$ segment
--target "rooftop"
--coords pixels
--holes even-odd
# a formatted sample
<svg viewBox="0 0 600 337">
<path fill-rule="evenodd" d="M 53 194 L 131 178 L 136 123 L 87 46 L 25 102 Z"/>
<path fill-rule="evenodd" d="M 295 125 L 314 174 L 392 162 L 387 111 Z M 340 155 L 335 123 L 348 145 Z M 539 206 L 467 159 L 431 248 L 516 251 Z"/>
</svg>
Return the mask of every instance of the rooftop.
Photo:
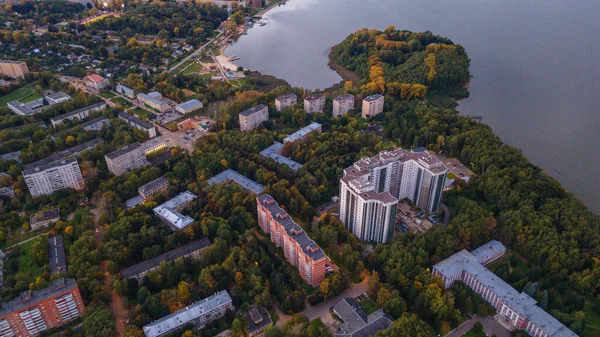
<svg viewBox="0 0 600 337">
<path fill-rule="evenodd" d="M 163 144 L 166 146 L 166 144 L 163 138 L 161 137 L 155 137 L 148 140 L 141 144 L 142 148 L 144 152 L 157 146 Z"/>
<path fill-rule="evenodd" d="M 252 107 L 240 113 L 240 115 L 247 116 L 249 116 L 256 113 L 261 111 L 264 109 L 268 109 L 266 105 L 262 104 L 260 104 Z"/>
<path fill-rule="evenodd" d="M 248 333 L 251 334 L 256 331 L 264 328 L 272 324 L 272 319 L 268 311 L 263 307 L 257 307 L 251 308 L 248 312 L 249 319 L 248 322 Z"/>
<path fill-rule="evenodd" d="M 23 176 L 33 174 L 51 169 L 62 166 L 66 165 L 70 165 L 74 163 L 77 164 L 77 160 L 74 158 L 69 158 L 59 161 L 53 162 L 48 164 L 37 166 L 31 168 L 25 169 L 22 172 Z"/>
<path fill-rule="evenodd" d="M 90 80 L 97 83 L 104 81 L 104 78 L 102 76 L 95 74 L 88 74 L 86 77 Z"/>
<path fill-rule="evenodd" d="M 66 261 L 65 252 L 62 235 L 58 235 L 48 239 L 49 249 L 49 261 L 51 274 L 63 272 L 67 272 L 67 265 Z"/>
<path fill-rule="evenodd" d="M 51 298 L 61 293 L 78 288 L 75 279 L 59 279 L 55 281 L 48 287 L 38 291 L 27 291 L 20 294 L 20 296 L 9 302 L 0 303 L 0 316 L 6 315 L 12 312 L 18 312 L 19 310 L 29 306 L 34 303 Z"/>
<path fill-rule="evenodd" d="M 277 99 L 275 100 L 279 100 L 279 101 L 288 99 L 296 97 L 296 95 L 292 93 L 288 93 L 286 94 L 281 95 L 275 98 Z"/>
<path fill-rule="evenodd" d="M 35 113 L 35 111 L 26 105 L 22 103 L 17 100 L 15 100 L 8 102 L 7 105 L 11 106 L 15 109 L 16 109 L 20 112 L 25 115 L 30 115 Z"/>
<path fill-rule="evenodd" d="M 80 125 L 84 128 L 91 125 L 105 121 L 109 121 L 109 118 L 104 116 L 102 116 L 83 123 Z"/>
<path fill-rule="evenodd" d="M 63 151 L 59 152 L 48 157 L 32 163 L 23 166 L 25 169 L 29 169 L 45 165 L 62 160 L 69 157 L 79 154 L 86 150 L 95 148 L 99 144 L 104 141 L 100 138 L 95 138 L 95 139 L 73 147 Z"/>
<path fill-rule="evenodd" d="M 31 215 L 30 218 L 30 224 L 37 224 L 37 223 L 46 221 L 59 218 L 60 217 L 59 212 L 59 208 L 55 208 L 48 210 L 39 212 Z"/>
<path fill-rule="evenodd" d="M 296 241 L 303 251 L 305 255 L 316 261 L 325 257 L 323 250 L 311 239 L 308 236 L 301 228 L 298 224 L 294 222 L 287 212 L 280 207 L 273 197 L 267 194 L 264 194 L 257 197 L 257 201 L 271 213 L 272 217 L 278 221 L 285 229 L 288 236 Z"/>
<path fill-rule="evenodd" d="M 252 192 L 258 195 L 263 192 L 264 188 L 263 186 L 233 170 L 228 169 L 216 175 L 208 180 L 208 184 L 221 183 L 229 180 L 233 181 L 239 185 L 243 188 Z"/>
<path fill-rule="evenodd" d="M 312 94 L 314 95 L 307 96 L 305 99 L 305 100 L 310 101 L 320 100 L 320 99 L 324 98 L 324 94 Z"/>
<path fill-rule="evenodd" d="M 148 94 L 140 93 L 138 93 L 137 96 L 138 99 L 141 100 L 147 101 L 157 105 L 160 105 L 167 104 L 166 102 L 162 100 L 152 96 Z"/>
<path fill-rule="evenodd" d="M 343 94 L 345 95 L 341 95 L 334 98 L 335 101 L 343 101 L 356 98 L 351 94 Z"/>
<path fill-rule="evenodd" d="M 116 90 L 119 91 L 123 91 L 129 94 L 133 94 L 134 92 L 134 90 L 128 87 L 121 84 L 119 84 L 116 86 Z"/>
<path fill-rule="evenodd" d="M 299 130 L 285 138 L 284 137 L 283 143 L 294 142 L 299 140 L 303 138 L 309 134 L 310 133 L 317 130 L 321 131 L 322 130 L 322 126 L 320 123 L 314 122 Z"/>
<path fill-rule="evenodd" d="M 130 152 L 134 151 L 138 149 L 142 146 L 140 143 L 136 142 L 135 143 L 129 144 L 124 146 L 119 149 L 105 155 L 106 157 L 110 159 L 114 159 L 123 155 Z"/>
<path fill-rule="evenodd" d="M 135 124 L 145 129 L 149 129 L 153 128 L 153 125 L 136 117 L 125 112 L 119 112 L 118 115 L 121 118 L 129 122 L 130 123 Z"/>
<path fill-rule="evenodd" d="M 151 190 L 159 186 L 168 185 L 169 183 L 167 179 L 163 176 L 160 177 L 144 185 L 139 187 L 138 190 L 143 193 L 147 190 Z"/>
<path fill-rule="evenodd" d="M 260 155 L 266 157 L 270 158 L 281 164 L 287 165 L 291 170 L 295 171 L 299 170 L 303 165 L 291 159 L 280 154 L 279 153 L 284 146 L 282 143 L 277 142 L 260 152 Z"/>
<path fill-rule="evenodd" d="M 18 162 L 20 162 L 20 157 L 21 151 L 14 151 L 16 152 L 12 152 L 0 155 L 0 159 L 5 160 L 14 160 Z"/>
<path fill-rule="evenodd" d="M 189 323 L 198 318 L 221 307 L 232 305 L 232 300 L 226 289 L 209 297 L 199 301 L 176 312 L 166 316 L 143 327 L 144 334 L 148 337 L 157 337 L 179 328 L 184 325 Z"/>
<path fill-rule="evenodd" d="M 202 102 L 196 99 L 192 99 L 182 103 L 176 106 L 184 110 L 188 110 L 196 108 L 200 108 L 203 106 Z"/>
<path fill-rule="evenodd" d="M 127 208 L 132 208 L 141 204 L 144 200 L 141 196 L 138 195 L 130 199 L 128 199 L 125 203 Z"/>
<path fill-rule="evenodd" d="M 72 97 L 63 92 L 56 92 L 47 96 L 46 97 L 56 101 L 65 100 L 70 100 L 71 98 Z"/>
<path fill-rule="evenodd" d="M 211 245 L 209 238 L 203 238 L 199 240 L 196 240 L 153 258 L 145 260 L 137 264 L 123 269 L 120 273 L 123 278 L 128 278 L 133 277 L 138 274 L 154 268 L 158 267 L 162 261 L 173 261 L 179 258 L 190 254 L 195 251 L 202 249 Z"/>
<path fill-rule="evenodd" d="M 85 107 L 80 109 L 75 110 L 55 117 L 50 118 L 51 121 L 59 121 L 64 119 L 78 114 L 89 110 L 101 107 L 103 108 L 107 105 L 106 104 L 105 102 L 100 102 Z"/>
<path fill-rule="evenodd" d="M 379 94 L 374 94 L 376 95 L 371 95 L 364 98 L 364 101 L 370 102 L 378 100 L 382 98 L 383 98 L 383 96 Z"/>
<path fill-rule="evenodd" d="M 340 327 L 338 332 L 336 333 L 336 337 L 348 336 L 355 337 L 366 337 L 375 335 L 378 331 L 388 329 L 392 322 L 383 312 L 382 308 L 369 315 L 366 315 L 357 302 L 352 298 L 344 298 L 333 307 L 334 312 L 345 322 Z"/>
</svg>

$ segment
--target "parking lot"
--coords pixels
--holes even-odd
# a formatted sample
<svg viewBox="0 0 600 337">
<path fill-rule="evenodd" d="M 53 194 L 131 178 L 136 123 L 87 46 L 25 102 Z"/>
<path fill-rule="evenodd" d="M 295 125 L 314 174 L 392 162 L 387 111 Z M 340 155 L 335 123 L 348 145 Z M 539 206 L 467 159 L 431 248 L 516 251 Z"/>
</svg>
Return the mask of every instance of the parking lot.
<svg viewBox="0 0 600 337">
<path fill-rule="evenodd" d="M 470 170 L 460 161 L 458 159 L 445 157 L 445 156 L 439 154 L 435 156 L 442 161 L 443 165 L 447 168 L 449 172 L 453 173 L 456 177 L 467 180 L 475 174 Z"/>
<path fill-rule="evenodd" d="M 430 229 L 430 228 L 439 224 L 435 214 L 433 215 L 426 216 L 426 214 L 418 210 L 405 201 L 399 201 L 396 218 L 396 230 L 406 233 L 410 232 L 415 233 L 423 233 Z"/>
</svg>

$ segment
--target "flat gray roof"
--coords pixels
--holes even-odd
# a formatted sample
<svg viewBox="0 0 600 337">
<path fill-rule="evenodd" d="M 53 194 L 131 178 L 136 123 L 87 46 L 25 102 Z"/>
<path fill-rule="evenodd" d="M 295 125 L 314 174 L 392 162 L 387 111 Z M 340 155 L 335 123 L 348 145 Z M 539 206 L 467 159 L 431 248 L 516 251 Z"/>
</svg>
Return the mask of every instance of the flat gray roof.
<svg viewBox="0 0 600 337">
<path fill-rule="evenodd" d="M 69 158 L 60 161 L 52 162 L 52 163 L 25 169 L 22 172 L 23 176 L 28 175 L 43 171 L 57 167 L 67 165 L 74 163 L 78 164 L 76 158 Z"/>
<path fill-rule="evenodd" d="M 263 104 L 261 104 L 252 107 L 240 113 L 240 115 L 247 116 L 249 116 L 260 111 L 264 109 L 266 109 L 268 110 L 267 106 Z"/>
<path fill-rule="evenodd" d="M 101 107 L 103 108 L 107 105 L 106 104 L 105 102 L 100 102 L 85 107 L 80 109 L 75 110 L 55 117 L 50 118 L 51 121 L 59 121 L 68 117 L 76 115 L 82 112 Z"/>
<path fill-rule="evenodd" d="M 25 307 L 29 306 L 33 303 L 41 301 L 52 297 L 59 293 L 69 290 L 75 289 L 77 286 L 75 279 L 59 279 L 55 281 L 48 287 L 38 291 L 27 291 L 22 293 L 15 299 L 9 302 L 0 303 L 0 316 L 3 316 L 12 312 L 16 312 Z"/>
<path fill-rule="evenodd" d="M 208 180 L 208 184 L 218 184 L 229 180 L 233 181 L 239 185 L 243 188 L 252 192 L 258 195 L 258 194 L 262 193 L 264 189 L 263 185 L 259 184 L 252 180 L 231 169 L 228 169 L 216 175 Z"/>
<path fill-rule="evenodd" d="M 113 159 L 135 150 L 136 150 L 141 147 L 141 143 L 136 142 L 135 143 L 129 144 L 122 147 L 117 150 L 116 150 L 105 155 L 107 157 L 110 159 Z"/>
<path fill-rule="evenodd" d="M 146 129 L 150 129 L 154 127 L 153 125 L 134 116 L 124 112 L 118 112 L 118 117 L 125 120 L 130 123 L 134 124 L 142 128 Z"/>
<path fill-rule="evenodd" d="M 333 307 L 333 311 L 345 322 L 339 326 L 339 330 L 336 334 L 336 337 L 366 337 L 375 335 L 378 331 L 388 329 L 393 321 L 383 314 L 383 309 L 380 309 L 368 315 L 366 315 L 354 298 L 344 298 Z"/>
<path fill-rule="evenodd" d="M 299 170 L 303 165 L 293 160 L 278 153 L 282 149 L 284 145 L 278 142 L 277 142 L 260 152 L 260 155 L 266 157 L 270 158 L 281 164 L 287 165 L 291 170 L 295 171 Z"/>
<path fill-rule="evenodd" d="M 177 105 L 176 107 L 178 107 L 184 110 L 187 110 L 195 108 L 201 108 L 203 104 L 202 103 L 202 102 L 196 99 L 192 99 Z"/>
<path fill-rule="evenodd" d="M 350 94 L 345 94 L 343 95 L 337 96 L 333 99 L 336 101 L 344 101 L 350 99 L 354 99 L 355 97 L 354 95 Z"/>
<path fill-rule="evenodd" d="M 146 190 L 155 188 L 156 186 L 160 186 L 165 184 L 168 185 L 169 183 L 167 179 L 163 176 L 160 177 L 144 185 L 140 186 L 138 190 L 144 191 Z"/>
<path fill-rule="evenodd" d="M 316 130 L 320 130 L 322 129 L 322 125 L 321 124 L 316 122 L 312 122 L 312 123 L 290 135 L 283 140 L 284 143 L 290 142 L 294 142 L 301 139 L 310 133 Z"/>
<path fill-rule="evenodd" d="M 365 97 L 367 98 L 364 98 L 365 101 L 370 102 L 377 100 L 383 97 L 383 96 L 379 94 L 374 94 L 376 95 L 372 95 Z"/>
</svg>

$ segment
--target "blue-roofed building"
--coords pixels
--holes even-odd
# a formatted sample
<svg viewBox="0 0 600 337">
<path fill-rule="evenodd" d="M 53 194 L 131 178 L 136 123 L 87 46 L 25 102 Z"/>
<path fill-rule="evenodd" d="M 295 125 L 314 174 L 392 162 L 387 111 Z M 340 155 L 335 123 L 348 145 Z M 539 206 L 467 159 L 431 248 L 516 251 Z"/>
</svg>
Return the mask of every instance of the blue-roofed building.
<svg viewBox="0 0 600 337">
<path fill-rule="evenodd" d="M 456 281 L 463 282 L 481 296 L 495 308 L 500 317 L 515 328 L 526 331 L 529 335 L 537 337 L 577 337 L 576 334 L 552 316 L 536 305 L 537 301 L 524 292 L 520 293 L 484 266 L 504 256 L 506 249 L 503 244 L 498 241 L 493 240 L 470 252 L 463 250 L 453 255 L 433 266 L 433 274 L 441 278 L 447 289 Z"/>
<path fill-rule="evenodd" d="M 120 84 L 115 87 L 117 92 L 129 98 L 134 99 L 136 96 L 133 89 L 130 88 Z"/>
<path fill-rule="evenodd" d="M 284 144 L 277 142 L 262 151 L 260 153 L 261 156 L 275 160 L 277 163 L 285 165 L 289 167 L 292 171 L 297 172 L 303 165 L 289 158 L 282 155 Z"/>
<path fill-rule="evenodd" d="M 259 184 L 252 180 L 231 169 L 228 169 L 216 175 L 208 180 L 208 185 L 217 184 L 233 181 L 246 190 L 258 195 L 263 192 L 264 188 L 263 185 Z"/>
<path fill-rule="evenodd" d="M 200 101 L 196 99 L 193 99 L 177 105 L 175 108 L 176 111 L 182 114 L 186 114 L 197 110 L 202 108 L 204 104 Z"/>
</svg>

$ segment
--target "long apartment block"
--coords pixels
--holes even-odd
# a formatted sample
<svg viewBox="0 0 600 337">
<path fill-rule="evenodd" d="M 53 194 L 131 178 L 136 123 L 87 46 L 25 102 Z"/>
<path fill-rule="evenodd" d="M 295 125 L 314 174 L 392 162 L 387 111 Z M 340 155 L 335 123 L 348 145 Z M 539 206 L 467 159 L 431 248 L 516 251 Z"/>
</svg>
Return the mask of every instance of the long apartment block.
<svg viewBox="0 0 600 337">
<path fill-rule="evenodd" d="M 49 287 L 38 291 L 28 291 L 23 293 L 13 301 L 1 303 L 0 316 L 0 336 L 5 337 L 27 337 L 37 335 L 47 330 L 61 326 L 76 319 L 81 316 L 85 308 L 83 301 L 76 283 L 74 279 L 58 279 L 52 283 Z"/>
<path fill-rule="evenodd" d="M 141 144 L 136 142 L 136 143 L 129 144 L 117 150 L 105 155 L 105 158 L 109 171 L 117 176 L 121 175 L 127 172 L 149 165 L 143 148 Z"/>
<path fill-rule="evenodd" d="M 66 188 L 71 188 L 77 190 L 85 189 L 85 183 L 78 163 L 75 158 L 71 158 L 64 160 L 23 170 L 23 177 L 32 196 L 49 195 L 59 190 Z"/>
<path fill-rule="evenodd" d="M 257 197 L 258 222 L 261 229 L 271 237 L 271 241 L 278 247 L 282 248 L 286 258 L 291 264 L 297 268 L 302 278 L 309 284 L 314 287 L 318 286 L 324 279 L 326 272 L 327 258 L 323 251 L 303 230 L 291 217 L 288 213 L 279 206 L 272 196 L 264 194 Z"/>
<path fill-rule="evenodd" d="M 384 151 L 373 157 L 363 158 L 344 170 L 344 174 L 340 181 L 340 218 L 345 225 L 347 229 L 363 241 L 371 241 L 384 244 L 392 238 L 398 200 L 407 199 L 426 212 L 434 212 L 440 207 L 447 170 L 439 159 L 428 153 L 415 153 L 400 149 L 392 151 Z"/>
<path fill-rule="evenodd" d="M 55 127 L 60 124 L 67 120 L 71 120 L 71 121 L 76 119 L 80 121 L 90 116 L 92 112 L 99 112 L 103 109 L 107 107 L 105 102 L 101 102 L 79 109 L 57 116 L 50 119 L 52 126 Z"/>
<path fill-rule="evenodd" d="M 129 125 L 143 131 L 147 132 L 150 138 L 157 136 L 156 129 L 153 125 L 134 116 L 124 112 L 119 112 L 118 117 Z"/>
<path fill-rule="evenodd" d="M 454 282 L 459 281 L 463 282 L 481 296 L 495 308 L 500 318 L 517 329 L 524 330 L 532 337 L 577 337 L 577 335 L 537 305 L 537 301 L 524 292 L 520 293 L 484 266 L 504 256 L 506 249 L 499 241 L 493 240 L 470 252 L 463 250 L 455 254 L 433 266 L 432 273 L 443 280 L 446 288 L 451 287 Z"/>
</svg>

